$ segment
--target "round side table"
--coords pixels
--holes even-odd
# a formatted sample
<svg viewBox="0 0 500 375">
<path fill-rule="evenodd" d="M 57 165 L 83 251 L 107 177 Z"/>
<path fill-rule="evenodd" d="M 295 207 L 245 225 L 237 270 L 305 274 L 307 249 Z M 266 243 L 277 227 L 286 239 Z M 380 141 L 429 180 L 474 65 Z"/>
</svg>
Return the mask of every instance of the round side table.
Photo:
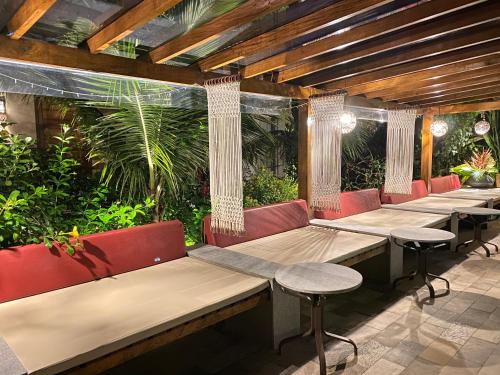
<svg viewBox="0 0 500 375">
<path fill-rule="evenodd" d="M 429 290 L 430 298 L 435 298 L 435 291 L 428 277 L 440 279 L 446 282 L 447 289 L 450 289 L 449 281 L 442 277 L 432 274 L 427 271 L 427 256 L 430 251 L 437 247 L 447 243 L 454 239 L 455 235 L 450 232 L 438 229 L 413 227 L 399 227 L 390 232 L 393 241 L 404 249 L 415 252 L 417 257 L 417 269 L 408 275 L 400 277 L 394 280 L 393 287 L 400 281 L 404 279 L 413 279 L 417 274 L 422 277 Z"/>
<path fill-rule="evenodd" d="M 320 364 L 320 375 L 326 375 L 326 364 L 323 340 L 323 334 L 330 337 L 346 342 L 353 345 L 355 355 L 357 355 L 357 347 L 355 343 L 348 338 L 344 337 L 325 331 L 323 327 L 323 309 L 325 300 L 328 295 L 345 293 L 357 289 L 362 283 L 362 277 L 360 273 L 352 269 L 347 267 L 329 263 L 302 263 L 283 267 L 276 272 L 275 277 L 276 281 L 284 292 L 303 298 L 311 303 L 311 327 L 306 333 L 285 339 L 279 344 L 279 349 L 281 353 L 281 346 L 287 342 L 300 336 L 305 336 L 314 334 L 316 346 Z"/>
<path fill-rule="evenodd" d="M 499 249 L 497 245 L 493 243 L 482 240 L 482 229 L 488 222 L 497 220 L 500 216 L 500 210 L 493 209 L 489 208 L 479 207 L 457 207 L 453 210 L 460 215 L 466 215 L 468 216 L 464 219 L 469 222 L 473 225 L 474 231 L 474 237 L 472 240 L 466 241 L 462 243 L 457 246 L 457 251 L 460 246 L 466 247 L 475 242 L 479 243 L 481 247 L 485 250 L 487 258 L 491 255 L 489 248 L 486 246 L 487 244 L 493 246 L 496 252 L 499 252 Z"/>
</svg>

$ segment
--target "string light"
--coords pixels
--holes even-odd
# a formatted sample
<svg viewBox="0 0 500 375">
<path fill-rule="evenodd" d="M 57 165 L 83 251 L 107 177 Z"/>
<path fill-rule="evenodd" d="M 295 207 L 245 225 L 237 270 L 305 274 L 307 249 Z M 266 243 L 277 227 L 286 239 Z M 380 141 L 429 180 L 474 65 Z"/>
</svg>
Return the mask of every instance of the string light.
<svg viewBox="0 0 500 375">
<path fill-rule="evenodd" d="M 486 120 L 484 112 L 481 115 L 481 120 L 476 123 L 474 127 L 475 133 L 479 135 L 483 135 L 487 133 L 490 129 L 490 123 Z"/>
</svg>

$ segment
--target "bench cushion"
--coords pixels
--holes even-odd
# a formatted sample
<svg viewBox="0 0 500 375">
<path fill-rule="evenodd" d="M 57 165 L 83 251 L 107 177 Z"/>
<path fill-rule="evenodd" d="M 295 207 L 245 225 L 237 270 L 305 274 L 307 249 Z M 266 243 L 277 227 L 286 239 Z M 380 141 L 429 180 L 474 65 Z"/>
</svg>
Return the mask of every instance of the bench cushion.
<svg viewBox="0 0 500 375">
<path fill-rule="evenodd" d="M 461 188 L 461 184 L 460 179 L 458 175 L 450 175 L 446 176 L 431 178 L 431 193 L 443 193 L 459 189 Z"/>
<path fill-rule="evenodd" d="M 107 354 L 243 299 L 267 288 L 269 284 L 267 280 L 245 275 L 187 257 L 108 278 L 0 304 L 0 334 L 12 349 L 29 372 L 56 373 Z"/>
<path fill-rule="evenodd" d="M 364 253 L 382 246 L 386 243 L 386 239 L 382 237 L 334 230 L 315 226 L 308 226 L 281 233 L 228 247 L 228 249 L 257 257 L 273 262 L 288 265 L 303 262 L 326 262 L 339 263 L 360 254 Z"/>
<path fill-rule="evenodd" d="M 403 226 L 426 227 L 432 227 L 444 223 L 448 221 L 448 217 L 449 216 L 429 213 L 406 211 L 381 208 L 381 209 L 371 211 L 334 220 L 326 220 L 316 219 L 311 221 L 312 224 L 324 226 L 333 225 L 338 224 L 336 223 L 387 228 L 390 230 Z"/>
<path fill-rule="evenodd" d="M 221 247 L 225 247 L 239 243 L 245 242 L 298 228 L 307 226 L 309 220 L 306 200 L 297 200 L 289 202 L 281 203 L 254 208 L 244 209 L 245 228 L 246 232 L 243 236 L 231 236 L 212 233 L 210 225 L 211 219 L 210 214 L 204 218 L 203 227 L 205 242 L 209 244 Z"/>
<path fill-rule="evenodd" d="M 345 192 L 341 193 L 341 212 L 323 211 L 315 211 L 314 216 L 319 219 L 324 219 L 331 220 L 353 215 L 373 210 L 379 209 L 381 205 L 378 189 L 366 189 L 364 190 Z"/>
<path fill-rule="evenodd" d="M 384 204 L 398 204 L 410 201 L 428 196 L 427 188 L 424 180 L 416 180 L 412 182 L 412 191 L 411 195 L 397 194 L 385 194 L 382 187 L 381 192 L 381 202 Z"/>
<path fill-rule="evenodd" d="M 0 302 L 21 298 L 99 279 L 173 260 L 185 256 L 185 249 L 182 223 L 178 221 L 170 221 L 105 232 L 82 237 L 84 251 L 78 251 L 73 257 L 68 255 L 63 251 L 55 249 L 50 250 L 42 244 L 23 246 L 0 250 Z"/>
</svg>

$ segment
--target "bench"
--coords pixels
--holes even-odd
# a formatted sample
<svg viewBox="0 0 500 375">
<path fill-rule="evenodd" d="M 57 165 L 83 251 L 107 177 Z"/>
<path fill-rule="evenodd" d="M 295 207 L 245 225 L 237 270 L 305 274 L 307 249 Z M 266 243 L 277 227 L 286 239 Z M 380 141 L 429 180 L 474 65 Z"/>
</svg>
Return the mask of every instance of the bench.
<svg viewBox="0 0 500 375">
<path fill-rule="evenodd" d="M 476 200 L 482 200 L 487 201 L 487 206 L 490 208 L 500 203 L 500 188 L 486 188 L 482 189 L 462 187 L 460 181 L 459 176 L 455 175 L 451 175 L 447 176 L 437 177 L 431 179 L 431 191 L 433 196 L 439 196 L 449 198 Z"/>
<path fill-rule="evenodd" d="M 182 224 L 178 221 L 169 221 L 91 235 L 82 237 L 84 251 L 79 251 L 72 257 L 57 249 L 48 249 L 43 245 L 32 245 L 0 250 L 0 359 L 10 356 L 11 364 L 18 361 L 28 374 L 50 374 L 64 372 L 83 374 L 95 374 L 234 315 L 252 308 L 268 299 L 269 282 L 265 279 L 249 276 L 187 257 Z M 4 360 L 0 365 L 0 373 L 7 375 L 8 364 Z"/>
<path fill-rule="evenodd" d="M 386 238 L 377 236 L 341 231 L 309 225 L 308 208 L 305 200 L 297 200 L 289 202 L 276 204 L 261 207 L 245 209 L 244 214 L 246 233 L 242 236 L 236 237 L 213 233 L 210 226 L 211 216 L 204 217 L 203 230 L 206 243 L 215 247 L 209 252 L 197 249 L 189 252 L 189 256 L 198 258 L 244 272 L 255 273 L 273 279 L 277 269 L 284 265 L 305 262 L 329 262 L 350 266 L 372 257 L 385 253 Z M 281 339 L 297 334 L 300 330 L 300 302 L 298 298 L 284 293 L 276 285 L 272 291 L 273 323 L 273 339 L 276 348 Z"/>
<path fill-rule="evenodd" d="M 311 220 L 311 224 L 327 228 L 330 228 L 380 236 L 390 239 L 390 231 L 400 226 L 409 225 L 423 227 L 441 227 L 445 225 L 449 217 L 438 212 L 428 212 L 428 210 L 421 210 L 421 212 L 408 211 L 386 208 L 382 206 L 378 189 L 367 189 L 358 191 L 346 192 L 341 192 L 341 208 L 340 212 L 319 211 L 315 212 L 315 219 Z M 403 267 L 403 254 L 402 249 L 391 241 L 390 246 L 390 281 L 402 275 Z M 398 201 L 402 198 L 397 197 Z"/>
</svg>

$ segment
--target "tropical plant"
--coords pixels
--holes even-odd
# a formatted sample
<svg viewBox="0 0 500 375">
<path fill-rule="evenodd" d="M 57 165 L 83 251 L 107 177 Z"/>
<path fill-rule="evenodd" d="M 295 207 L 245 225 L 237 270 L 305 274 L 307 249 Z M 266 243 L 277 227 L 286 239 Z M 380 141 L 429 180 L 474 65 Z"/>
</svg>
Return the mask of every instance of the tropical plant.
<svg viewBox="0 0 500 375">
<path fill-rule="evenodd" d="M 487 149 L 479 153 L 474 151 L 472 158 L 467 162 L 458 166 L 451 168 L 449 172 L 455 173 L 461 176 L 462 183 L 464 183 L 471 179 L 475 181 L 480 181 L 486 176 L 493 176 L 498 173 L 498 169 L 495 167 L 496 163 L 491 154 L 491 150 Z"/>
<path fill-rule="evenodd" d="M 295 180 L 287 176 L 280 178 L 276 177 L 268 168 L 262 168 L 257 173 L 246 180 L 244 184 L 244 205 L 247 207 L 254 207 L 262 205 L 288 201 L 297 199 L 298 193 L 298 186 Z"/>
<path fill-rule="evenodd" d="M 493 111 L 489 113 L 489 120 L 491 127 L 490 131 L 484 135 L 484 138 L 486 143 L 492 152 L 493 157 L 497 163 L 500 163 L 500 111 L 496 110 L 498 111 Z"/>
</svg>

